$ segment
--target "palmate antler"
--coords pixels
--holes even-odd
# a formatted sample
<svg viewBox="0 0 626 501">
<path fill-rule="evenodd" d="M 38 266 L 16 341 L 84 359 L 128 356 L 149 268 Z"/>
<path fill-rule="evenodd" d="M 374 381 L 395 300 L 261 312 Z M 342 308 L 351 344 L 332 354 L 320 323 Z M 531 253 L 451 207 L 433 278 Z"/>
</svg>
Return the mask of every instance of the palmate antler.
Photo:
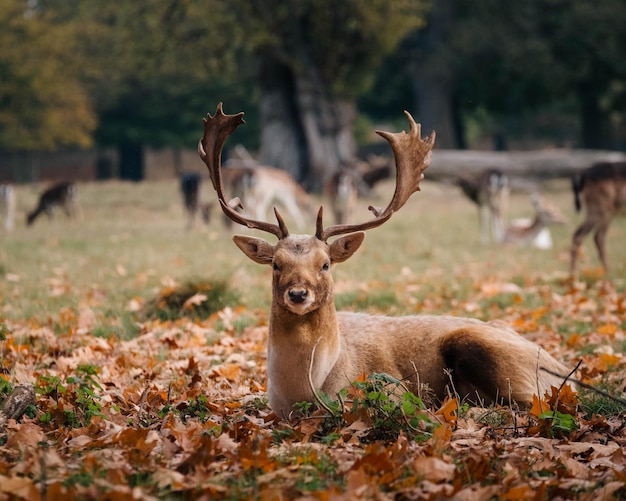
<svg viewBox="0 0 626 501">
<path fill-rule="evenodd" d="M 396 187 L 391 201 L 384 211 L 370 206 L 375 218 L 364 223 L 348 225 L 335 225 L 323 228 L 323 206 L 318 213 L 316 227 L 316 237 L 324 242 L 333 236 L 367 230 L 382 225 L 397 211 L 402 207 L 413 193 L 420 190 L 419 184 L 424 177 L 423 171 L 430 165 L 435 138 L 435 131 L 422 140 L 420 124 L 416 123 L 411 115 L 405 111 L 410 127 L 409 133 L 393 133 L 382 131 L 375 131 L 389 142 L 393 151 L 396 165 Z M 219 103 L 215 115 L 204 118 L 204 134 L 198 145 L 198 151 L 201 158 L 208 167 L 211 179 L 223 211 L 232 220 L 247 227 L 268 232 L 282 239 L 288 236 L 288 230 L 278 210 L 274 208 L 278 224 L 273 224 L 244 217 L 234 209 L 241 204 L 237 197 L 227 201 L 225 196 L 221 173 L 221 153 L 226 140 L 243 122 L 243 112 L 233 115 L 224 115 L 221 102 Z"/>
<path fill-rule="evenodd" d="M 324 241 L 333 236 L 367 230 L 381 225 L 403 206 L 413 193 L 420 190 L 419 184 L 424 177 L 423 171 L 430 165 L 432 157 L 432 151 L 435 141 L 435 134 L 434 130 L 426 139 L 421 140 L 421 125 L 415 122 L 410 113 L 405 111 L 405 115 L 409 121 L 410 129 L 408 134 L 403 131 L 399 133 L 393 133 L 377 130 L 376 133 L 387 140 L 390 144 L 394 155 L 396 166 L 396 187 L 391 201 L 384 211 L 369 205 L 369 210 L 374 213 L 375 218 L 364 223 L 349 225 L 334 225 L 323 229 L 322 219 L 323 212 L 321 207 L 317 218 L 316 235 L 319 239 Z"/>
<path fill-rule="evenodd" d="M 212 183 L 223 211 L 233 221 L 252 229 L 257 229 L 271 233 L 281 239 L 289 235 L 284 221 L 276 209 L 274 209 L 278 221 L 278 225 L 246 218 L 234 209 L 242 205 L 238 197 L 227 201 L 225 197 L 221 169 L 221 158 L 222 150 L 226 140 L 236 129 L 239 125 L 244 124 L 243 112 L 233 115 L 224 114 L 221 101 L 218 105 L 214 116 L 209 114 L 203 119 L 204 127 L 204 133 L 198 144 L 198 152 L 200 157 L 208 167 Z"/>
</svg>

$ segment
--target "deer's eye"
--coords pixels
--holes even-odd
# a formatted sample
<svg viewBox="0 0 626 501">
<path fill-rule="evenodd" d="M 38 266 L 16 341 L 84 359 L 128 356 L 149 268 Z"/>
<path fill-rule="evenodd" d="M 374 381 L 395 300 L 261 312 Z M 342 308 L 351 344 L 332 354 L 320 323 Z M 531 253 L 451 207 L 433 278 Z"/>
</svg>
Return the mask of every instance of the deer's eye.
<svg viewBox="0 0 626 501">
<path fill-rule="evenodd" d="M 280 269 L 279 265 L 275 262 L 273 262 L 273 270 L 276 271 L 280 271 Z"/>
<path fill-rule="evenodd" d="M 325 262 L 322 267 L 321 270 L 324 271 L 328 271 L 330 268 L 330 264 L 329 262 Z"/>
</svg>

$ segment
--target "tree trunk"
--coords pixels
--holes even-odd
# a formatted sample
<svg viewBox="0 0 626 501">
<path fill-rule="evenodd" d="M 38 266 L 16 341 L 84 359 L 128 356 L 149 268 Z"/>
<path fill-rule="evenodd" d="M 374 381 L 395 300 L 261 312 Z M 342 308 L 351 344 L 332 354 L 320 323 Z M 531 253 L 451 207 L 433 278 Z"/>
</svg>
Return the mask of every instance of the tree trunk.
<svg viewBox="0 0 626 501">
<path fill-rule="evenodd" d="M 417 104 L 417 113 L 416 120 L 421 124 L 425 134 L 435 129 L 437 135 L 436 142 L 438 148 L 447 149 L 457 149 L 465 147 L 463 136 L 462 124 L 454 105 L 453 93 L 448 89 L 446 84 L 424 73 L 420 74 L 418 69 L 418 74 L 414 80 L 415 100 Z"/>
<path fill-rule="evenodd" d="M 356 158 L 356 146 L 353 136 L 352 129 L 356 114 L 356 106 L 353 100 L 334 98 L 325 94 L 322 85 L 315 79 L 304 76 L 297 80 L 297 96 L 301 119 L 308 147 L 310 169 L 308 178 L 309 186 L 316 191 L 320 190 L 325 180 L 337 172 L 342 164 L 348 164 Z"/>
<path fill-rule="evenodd" d="M 413 75 L 414 100 L 417 106 L 417 113 L 416 120 L 421 123 L 425 132 L 436 131 L 438 148 L 453 149 L 465 147 L 463 130 L 455 95 L 454 83 L 456 80 L 455 69 L 442 63 L 438 60 L 446 58 L 439 52 L 445 49 L 454 17 L 454 0 L 439 0 L 433 4 L 427 27 L 417 38 L 417 48 L 416 53 L 420 55 L 412 63 L 410 71 Z"/>
<path fill-rule="evenodd" d="M 297 76 L 287 67 L 266 59 L 262 73 L 261 124 L 262 128 L 260 160 L 266 164 L 287 170 L 310 191 L 320 191 L 324 181 L 339 169 L 342 164 L 352 162 L 356 155 L 356 146 L 353 136 L 352 129 L 356 114 L 356 106 L 353 100 L 333 97 L 318 75 L 316 68 L 311 63 Z"/>
<path fill-rule="evenodd" d="M 295 103 L 295 93 L 293 76 L 287 67 L 268 57 L 263 60 L 260 77 L 262 92 L 260 103 L 261 141 L 259 156 L 260 164 L 287 170 L 297 181 L 302 182 L 306 179 L 309 167 L 306 143 L 299 118 L 297 107 Z"/>
</svg>

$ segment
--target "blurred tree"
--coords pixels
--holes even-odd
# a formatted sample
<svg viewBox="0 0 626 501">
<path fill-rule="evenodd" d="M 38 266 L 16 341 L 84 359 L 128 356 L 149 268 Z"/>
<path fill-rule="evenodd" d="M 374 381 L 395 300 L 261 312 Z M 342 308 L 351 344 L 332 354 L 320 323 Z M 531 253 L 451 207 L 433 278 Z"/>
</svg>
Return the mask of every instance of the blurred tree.
<svg viewBox="0 0 626 501">
<path fill-rule="evenodd" d="M 557 102 L 575 102 L 580 124 L 580 146 L 590 148 L 609 148 L 615 146 L 615 138 L 611 137 L 609 119 L 613 112 L 624 113 L 623 99 L 626 77 L 626 29 L 626 4 L 621 0 L 530 0 L 526 2 L 501 2 L 497 0 L 440 0 L 435 3 L 426 28 L 408 38 L 402 49 L 412 55 L 411 68 L 420 119 L 426 127 L 437 129 L 439 147 L 462 147 L 466 145 L 463 116 L 484 109 L 492 116 L 494 145 L 505 148 L 508 118 L 522 115 L 530 110 L 552 106 Z"/>
<path fill-rule="evenodd" d="M 616 141 L 611 132 L 610 116 L 615 112 L 626 113 L 626 108 L 622 100 L 626 92 L 626 2 L 621 0 L 536 0 L 539 15 L 537 37 L 549 47 L 551 61 L 542 76 L 550 82 L 554 97 L 573 95 L 577 97 L 581 128 L 581 146 L 588 148 L 613 148 Z"/>
<path fill-rule="evenodd" d="M 391 52 L 408 32 L 422 25 L 427 2 L 412 0 L 348 0 L 341 2 L 330 0 L 268 0 L 261 2 L 235 0 L 229 4 L 237 13 L 248 44 L 258 57 L 261 93 L 260 104 L 261 134 L 260 160 L 264 163 L 285 169 L 310 188 L 319 188 L 324 178 L 337 170 L 341 164 L 354 160 L 356 146 L 351 132 L 357 115 L 356 99 L 372 85 L 374 71 L 385 55 Z"/>
<path fill-rule="evenodd" d="M 120 0 L 116 2 L 67 2 L 63 0 L 45 0 L 42 4 L 56 15 L 58 20 L 72 19 L 76 25 L 82 51 L 87 62 L 83 76 L 99 117 L 95 138 L 100 146 L 117 147 L 119 154 L 121 179 L 140 180 L 144 174 L 144 146 L 193 148 L 201 134 L 201 117 L 208 110 L 212 111 L 219 100 L 226 100 L 242 106 L 252 102 L 254 95 L 249 77 L 255 74 L 240 71 L 240 56 L 245 47 L 237 38 L 236 24 L 232 20 L 232 14 L 224 2 L 200 0 Z"/>
<path fill-rule="evenodd" d="M 74 57 L 77 48 L 75 32 L 71 24 L 54 22 L 49 16 L 33 7 L 33 3 L 25 0 L 3 0 L 0 4 L 0 93 L 0 149 L 7 151 L 46 151 L 73 146 L 86 147 L 92 145 L 92 134 L 96 124 L 96 117 L 79 77 L 81 69 L 79 63 Z"/>
</svg>

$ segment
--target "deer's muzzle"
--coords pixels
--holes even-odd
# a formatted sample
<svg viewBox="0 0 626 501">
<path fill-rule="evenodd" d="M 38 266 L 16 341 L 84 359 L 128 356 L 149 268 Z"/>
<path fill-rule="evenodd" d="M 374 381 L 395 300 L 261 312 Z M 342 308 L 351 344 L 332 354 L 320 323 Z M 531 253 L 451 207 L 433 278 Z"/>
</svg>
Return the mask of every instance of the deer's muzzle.
<svg viewBox="0 0 626 501">
<path fill-rule="evenodd" d="M 289 301 L 296 304 L 300 304 L 304 303 L 307 299 L 308 295 L 307 289 L 301 288 L 296 288 L 288 290 L 288 297 Z"/>
</svg>

